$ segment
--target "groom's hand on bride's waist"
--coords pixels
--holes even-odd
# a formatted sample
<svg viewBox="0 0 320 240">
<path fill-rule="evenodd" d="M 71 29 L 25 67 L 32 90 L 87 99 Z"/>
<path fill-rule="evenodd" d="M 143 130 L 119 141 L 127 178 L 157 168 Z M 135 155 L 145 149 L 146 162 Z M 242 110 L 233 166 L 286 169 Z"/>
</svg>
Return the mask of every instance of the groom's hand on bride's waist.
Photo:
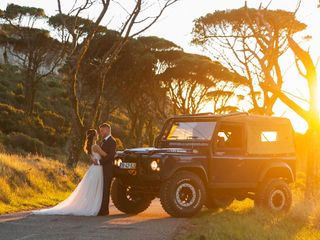
<svg viewBox="0 0 320 240">
<path fill-rule="evenodd" d="M 99 163 L 95 158 L 91 157 L 91 160 L 94 165 L 101 165 Z"/>
<path fill-rule="evenodd" d="M 96 160 L 94 160 L 93 163 L 95 165 L 100 165 L 98 161 Z"/>
</svg>

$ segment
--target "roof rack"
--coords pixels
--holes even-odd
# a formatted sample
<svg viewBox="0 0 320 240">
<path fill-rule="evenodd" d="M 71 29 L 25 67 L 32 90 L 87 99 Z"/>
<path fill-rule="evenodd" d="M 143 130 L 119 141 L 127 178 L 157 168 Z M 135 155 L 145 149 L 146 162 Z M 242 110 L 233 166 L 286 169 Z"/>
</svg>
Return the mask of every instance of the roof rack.
<svg viewBox="0 0 320 240">
<path fill-rule="evenodd" d="M 172 117 L 183 117 L 198 116 L 205 116 L 210 115 L 214 116 L 215 114 L 211 112 L 206 112 L 204 113 L 198 113 L 194 114 L 180 115 L 175 115 Z"/>
<path fill-rule="evenodd" d="M 227 117 L 243 115 L 249 116 L 249 113 L 247 112 L 231 112 L 233 113 L 229 113 L 223 116 Z"/>
<path fill-rule="evenodd" d="M 204 116 L 221 117 L 229 117 L 243 115 L 249 116 L 249 113 L 247 112 L 234 112 L 226 114 L 215 114 L 211 112 L 206 112 L 204 113 L 189 114 L 185 115 L 174 115 L 173 118 L 180 117 L 185 117 L 200 116 Z"/>
</svg>

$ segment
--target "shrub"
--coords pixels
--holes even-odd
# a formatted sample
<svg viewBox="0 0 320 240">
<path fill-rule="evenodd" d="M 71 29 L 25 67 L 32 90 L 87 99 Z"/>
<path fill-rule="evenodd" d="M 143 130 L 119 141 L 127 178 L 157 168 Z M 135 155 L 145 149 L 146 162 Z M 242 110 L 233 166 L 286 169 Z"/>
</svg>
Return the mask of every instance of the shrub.
<svg viewBox="0 0 320 240">
<path fill-rule="evenodd" d="M 65 118 L 59 114 L 55 112 L 51 111 L 44 111 L 41 115 L 41 117 L 47 125 L 56 128 L 61 128 L 65 123 Z"/>
<path fill-rule="evenodd" d="M 14 91 L 16 95 L 22 95 L 24 91 L 24 87 L 22 83 L 20 82 L 16 84 L 16 88 L 15 91 Z"/>
<path fill-rule="evenodd" d="M 122 142 L 119 138 L 115 138 L 117 150 L 124 150 L 124 146 Z"/>
<path fill-rule="evenodd" d="M 59 81 L 55 80 L 51 80 L 47 82 L 48 87 L 53 88 L 59 88 L 61 83 Z"/>
<path fill-rule="evenodd" d="M 13 148 L 21 149 L 27 152 L 32 153 L 43 153 L 44 147 L 44 143 L 38 139 L 34 138 L 31 137 L 22 133 L 19 133 L 15 132 L 10 134 L 9 134 L 6 140 L 6 144 L 12 147 Z"/>
<path fill-rule="evenodd" d="M 16 104 L 19 106 L 23 106 L 25 102 L 25 97 L 22 95 L 15 95 L 14 99 Z"/>
<path fill-rule="evenodd" d="M 0 142 L 0 153 L 6 153 L 6 149 L 4 145 Z"/>
<path fill-rule="evenodd" d="M 2 103 L 0 103 L 0 130 L 5 133 L 9 133 L 13 131 L 17 131 L 18 124 L 24 119 L 24 111 L 22 110 L 17 109 L 10 105 Z"/>
</svg>

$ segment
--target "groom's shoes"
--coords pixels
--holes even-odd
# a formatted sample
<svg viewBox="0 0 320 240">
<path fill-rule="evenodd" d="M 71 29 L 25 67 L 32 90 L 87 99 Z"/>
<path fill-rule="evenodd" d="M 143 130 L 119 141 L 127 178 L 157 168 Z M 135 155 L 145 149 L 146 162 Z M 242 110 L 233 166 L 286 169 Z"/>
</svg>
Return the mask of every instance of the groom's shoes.
<svg viewBox="0 0 320 240">
<path fill-rule="evenodd" d="M 108 216 L 109 215 L 109 211 L 104 213 L 99 213 L 98 216 Z"/>
</svg>

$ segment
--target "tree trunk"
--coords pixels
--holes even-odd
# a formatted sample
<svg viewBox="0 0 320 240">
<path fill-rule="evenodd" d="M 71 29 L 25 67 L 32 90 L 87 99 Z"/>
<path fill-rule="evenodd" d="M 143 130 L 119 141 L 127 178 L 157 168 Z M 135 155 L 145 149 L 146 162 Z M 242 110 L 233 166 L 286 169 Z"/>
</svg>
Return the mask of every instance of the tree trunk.
<svg viewBox="0 0 320 240">
<path fill-rule="evenodd" d="M 71 142 L 69 148 L 69 154 L 67 163 L 67 167 L 71 168 L 75 168 L 80 160 L 81 152 L 83 150 L 84 138 L 84 134 L 80 132 L 74 132 L 73 130 L 70 139 L 71 137 Z"/>
<path fill-rule="evenodd" d="M 25 80 L 24 88 L 25 90 L 24 99 L 25 97 L 25 112 L 29 115 L 31 115 L 33 112 L 35 96 L 35 89 L 33 89 L 32 84 L 32 83 L 29 78 L 28 80 Z"/>
<path fill-rule="evenodd" d="M 138 124 L 137 124 L 135 129 L 136 135 L 135 133 L 136 137 L 135 142 L 136 147 L 140 147 L 142 144 L 142 139 L 143 131 L 144 121 L 141 116 L 138 120 Z"/>
<path fill-rule="evenodd" d="M 149 146 L 153 146 L 154 142 L 154 137 L 155 139 L 153 128 L 153 121 L 154 120 L 150 119 L 147 124 L 146 129 L 147 134 L 148 132 L 148 144 Z"/>
<path fill-rule="evenodd" d="M 316 155 L 317 147 L 316 149 L 317 143 L 317 134 L 316 130 L 312 127 L 309 127 L 307 134 L 308 149 L 307 150 L 307 166 L 306 185 L 305 198 L 309 199 L 310 197 L 314 196 L 315 190 L 315 186 L 316 170 L 315 165 L 316 167 Z"/>
<path fill-rule="evenodd" d="M 69 156 L 67 164 L 68 167 L 76 167 L 76 166 L 80 159 L 80 155 L 83 147 L 84 135 L 84 130 L 85 128 L 83 120 L 80 116 L 79 106 L 79 102 L 77 98 L 77 77 L 76 72 L 72 72 L 70 73 L 69 90 L 69 99 L 71 106 L 72 111 L 71 112 L 72 125 L 71 126 L 71 143 L 69 147 Z"/>
<path fill-rule="evenodd" d="M 4 64 L 8 65 L 9 63 L 8 55 L 7 50 L 7 46 L 4 46 L 4 50 L 3 54 Z"/>
</svg>

